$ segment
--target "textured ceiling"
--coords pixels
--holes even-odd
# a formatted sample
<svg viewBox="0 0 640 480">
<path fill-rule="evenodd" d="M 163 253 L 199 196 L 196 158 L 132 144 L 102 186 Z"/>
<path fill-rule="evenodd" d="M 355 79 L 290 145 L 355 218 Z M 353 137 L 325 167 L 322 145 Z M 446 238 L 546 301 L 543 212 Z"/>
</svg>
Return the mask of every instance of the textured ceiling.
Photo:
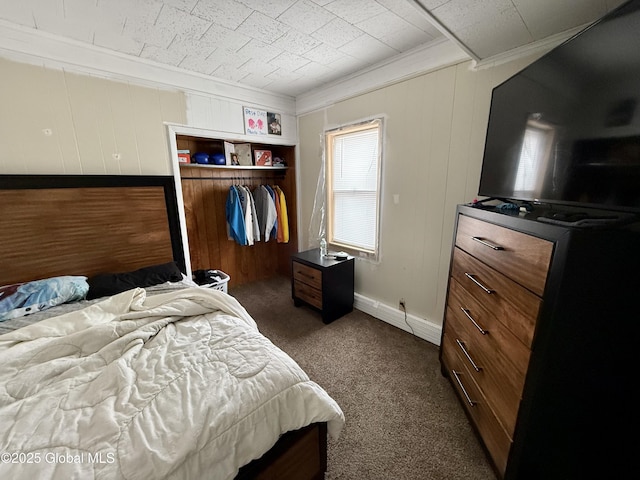
<svg viewBox="0 0 640 480">
<path fill-rule="evenodd" d="M 0 19 L 4 21 L 143 59 L 295 97 L 300 94 L 435 42 L 454 41 L 476 60 L 482 60 L 594 21 L 623 2 L 619 0 L 20 0 L 0 0 Z"/>
</svg>

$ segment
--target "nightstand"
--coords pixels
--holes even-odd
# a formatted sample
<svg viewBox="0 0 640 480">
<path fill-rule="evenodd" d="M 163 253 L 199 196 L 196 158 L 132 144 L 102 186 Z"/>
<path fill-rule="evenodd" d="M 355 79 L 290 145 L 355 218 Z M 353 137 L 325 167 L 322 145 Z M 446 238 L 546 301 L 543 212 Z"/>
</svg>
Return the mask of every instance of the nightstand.
<svg viewBox="0 0 640 480">
<path fill-rule="evenodd" d="M 329 323 L 353 310 L 354 296 L 354 258 L 350 256 L 343 260 L 339 260 L 329 257 L 321 257 L 319 248 L 297 253 L 292 255 L 292 296 L 295 306 L 308 305 L 320 311 L 324 323 Z"/>
</svg>

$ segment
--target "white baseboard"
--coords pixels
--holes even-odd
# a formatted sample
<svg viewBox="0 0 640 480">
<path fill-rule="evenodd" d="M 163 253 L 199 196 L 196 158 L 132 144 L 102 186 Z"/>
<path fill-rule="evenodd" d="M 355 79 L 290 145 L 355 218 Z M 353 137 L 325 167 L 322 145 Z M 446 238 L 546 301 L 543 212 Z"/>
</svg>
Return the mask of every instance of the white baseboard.
<svg viewBox="0 0 640 480">
<path fill-rule="evenodd" d="M 405 322 L 405 314 L 398 309 L 374 300 L 359 294 L 355 292 L 354 308 L 410 333 L 438 346 L 440 346 L 442 327 L 432 323 L 427 320 L 414 315 L 407 314 Z"/>
</svg>

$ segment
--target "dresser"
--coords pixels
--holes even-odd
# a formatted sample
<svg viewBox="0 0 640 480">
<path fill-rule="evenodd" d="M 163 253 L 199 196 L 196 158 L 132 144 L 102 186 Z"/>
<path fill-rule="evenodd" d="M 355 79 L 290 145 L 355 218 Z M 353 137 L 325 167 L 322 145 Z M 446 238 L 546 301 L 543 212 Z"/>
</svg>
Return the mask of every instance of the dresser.
<svg viewBox="0 0 640 480">
<path fill-rule="evenodd" d="M 596 472 L 609 478 L 632 473 L 631 459 L 638 447 L 637 435 L 633 433 L 631 444 L 623 439 L 632 434 L 631 421 L 637 418 L 631 388 L 632 382 L 625 366 L 635 363 L 635 337 L 640 319 L 635 303 L 640 292 L 638 279 L 640 238 L 637 225 L 611 228 L 581 229 L 548 224 L 536 220 L 540 213 L 506 214 L 486 209 L 458 206 L 440 354 L 443 373 L 449 378 L 499 477 L 509 479 L 552 479 L 595 478 Z"/>
<path fill-rule="evenodd" d="M 292 272 L 292 297 L 296 306 L 306 304 L 320 310 L 323 323 L 329 323 L 352 311 L 354 300 L 354 258 L 350 256 L 343 260 L 338 260 L 328 256 L 322 257 L 318 248 L 293 254 L 291 258 Z"/>
</svg>

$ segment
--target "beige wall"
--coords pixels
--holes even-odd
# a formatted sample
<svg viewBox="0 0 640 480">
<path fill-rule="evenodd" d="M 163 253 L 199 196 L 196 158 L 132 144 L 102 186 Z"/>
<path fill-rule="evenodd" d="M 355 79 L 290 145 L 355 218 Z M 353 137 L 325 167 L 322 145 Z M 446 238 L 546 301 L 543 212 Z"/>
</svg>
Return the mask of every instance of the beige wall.
<svg viewBox="0 0 640 480">
<path fill-rule="evenodd" d="M 0 104 L 3 112 L 0 118 L 0 174 L 171 174 L 166 128 L 162 122 L 186 123 L 186 105 L 183 93 L 138 86 L 0 59 Z M 51 130 L 51 136 L 44 133 L 45 129 Z"/>
<path fill-rule="evenodd" d="M 321 160 L 321 139 L 323 129 L 381 114 L 386 117 L 386 144 L 384 148 L 381 226 L 381 258 L 379 264 L 358 259 L 356 266 L 356 293 L 396 309 L 400 298 L 405 298 L 408 313 L 441 326 L 445 296 L 456 204 L 472 201 L 477 193 L 492 88 L 531 62 L 532 58 L 497 66 L 472 72 L 469 62 L 449 67 L 347 100 L 299 118 L 300 160 L 300 211 L 303 249 L 318 243 L 308 232 Z M 399 202 L 394 204 L 394 195 L 399 195 Z"/>
<path fill-rule="evenodd" d="M 357 261 L 356 289 L 359 294 L 395 308 L 400 297 L 405 299 L 409 313 L 440 326 L 443 309 L 456 204 L 472 200 L 476 194 L 492 88 L 534 59 L 527 59 L 473 72 L 469 63 L 449 67 L 353 98 L 299 118 L 299 196 L 301 245 L 304 249 L 313 243 L 308 231 L 321 161 L 321 140 L 323 129 L 380 114 L 386 117 L 386 127 L 382 211 L 381 259 L 377 264 Z M 184 93 L 133 85 L 0 59 L 0 104 L 2 108 L 0 119 L 0 173 L 49 174 L 172 174 L 164 122 L 187 124 Z M 394 194 L 399 195 L 399 204 L 393 202 Z"/>
</svg>

